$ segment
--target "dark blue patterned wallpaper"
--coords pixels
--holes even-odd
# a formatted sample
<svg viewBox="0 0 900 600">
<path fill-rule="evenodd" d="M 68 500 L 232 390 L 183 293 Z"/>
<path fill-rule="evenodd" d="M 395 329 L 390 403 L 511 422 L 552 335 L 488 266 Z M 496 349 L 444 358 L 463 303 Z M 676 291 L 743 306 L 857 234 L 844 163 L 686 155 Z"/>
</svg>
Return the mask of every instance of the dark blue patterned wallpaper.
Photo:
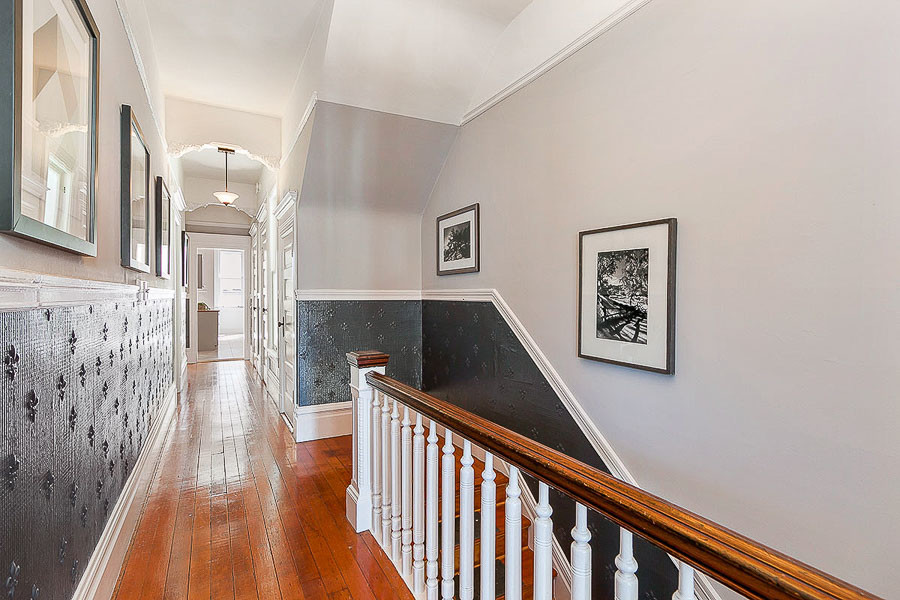
<svg viewBox="0 0 900 600">
<path fill-rule="evenodd" d="M 123 487 L 145 443 L 164 396 L 172 381 L 172 300 L 137 304 L 130 301 L 0 313 L 0 539 L 0 595 L 11 598 L 70 599 Z"/>
<path fill-rule="evenodd" d="M 386 374 L 413 387 L 421 388 L 421 302 L 393 300 L 350 301 L 344 300 L 300 300 L 298 304 L 297 335 L 298 362 L 297 401 L 300 406 L 318 405 L 351 400 L 349 388 L 349 367 L 346 360 L 346 352 L 364 350 L 380 350 L 391 355 Z"/>
<path fill-rule="evenodd" d="M 607 472 L 607 468 L 530 356 L 496 308 L 489 302 L 429 301 L 422 302 L 422 378 L 424 391 L 463 408 Z M 589 528 L 592 534 L 593 597 L 610 598 L 614 595 L 615 557 L 619 548 L 618 527 L 598 514 L 590 513 Z M 665 553 L 641 539 L 635 538 L 635 554 L 639 564 L 640 597 L 645 600 L 668 598 L 677 587 L 677 571 Z M 551 489 L 551 504 L 553 508 L 554 533 L 564 549 L 569 549 L 574 521 L 574 501 Z M 536 482 L 527 478 L 536 497 Z"/>
</svg>

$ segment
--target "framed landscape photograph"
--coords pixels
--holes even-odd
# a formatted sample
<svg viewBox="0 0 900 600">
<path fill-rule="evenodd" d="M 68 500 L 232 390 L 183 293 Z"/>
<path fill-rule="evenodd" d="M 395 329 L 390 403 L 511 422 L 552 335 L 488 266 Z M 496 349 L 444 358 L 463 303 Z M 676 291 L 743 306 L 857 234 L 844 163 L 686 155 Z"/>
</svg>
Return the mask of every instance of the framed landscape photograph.
<svg viewBox="0 0 900 600">
<path fill-rule="evenodd" d="M 172 273 L 171 242 L 171 196 L 164 180 L 161 176 L 157 176 L 155 191 L 155 227 L 156 273 L 159 278 L 169 279 Z"/>
<path fill-rule="evenodd" d="M 150 226 L 151 220 L 150 175 L 150 154 L 141 129 L 130 105 L 122 105 L 121 120 L 121 256 L 122 266 L 145 273 L 150 273 Z"/>
<path fill-rule="evenodd" d="M 96 256 L 96 196 L 99 84 L 99 31 L 85 0 L 33 0 L 26 2 L 9 0 L 3 3 L 3 34 L 0 38 L 0 90 L 0 130 L 3 140 L 0 150 L 0 230 L 82 255 Z"/>
<path fill-rule="evenodd" d="M 445 275 L 476 272 L 480 271 L 480 240 L 479 217 L 479 204 L 476 203 L 444 215 L 437 218 L 437 275 Z"/>
<path fill-rule="evenodd" d="M 677 221 L 673 218 L 579 232 L 578 343 L 578 357 L 667 374 L 674 374 L 676 233 Z"/>
</svg>

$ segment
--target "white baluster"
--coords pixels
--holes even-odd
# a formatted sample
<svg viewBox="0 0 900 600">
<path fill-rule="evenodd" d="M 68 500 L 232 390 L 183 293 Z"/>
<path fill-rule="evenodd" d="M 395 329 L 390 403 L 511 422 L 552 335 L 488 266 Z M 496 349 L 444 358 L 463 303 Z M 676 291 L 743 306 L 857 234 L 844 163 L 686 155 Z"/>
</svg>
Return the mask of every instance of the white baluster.
<svg viewBox="0 0 900 600">
<path fill-rule="evenodd" d="M 372 479 L 372 429 L 371 408 L 376 390 L 366 381 L 366 375 L 371 372 L 384 372 L 384 366 L 387 362 L 386 355 L 376 360 L 367 358 L 360 367 L 361 353 L 348 353 L 347 358 L 350 365 L 350 383 L 352 402 L 352 448 L 353 454 L 352 477 L 345 496 L 346 515 L 356 533 L 372 529 L 373 502 L 372 497 L 373 484 Z"/>
<path fill-rule="evenodd" d="M 424 544 L 425 538 L 425 531 L 424 518 L 425 504 L 424 489 L 425 485 L 424 460 L 424 429 L 422 423 L 422 416 L 417 413 L 413 441 L 413 575 L 413 589 L 415 594 L 420 594 L 424 591 L 425 577 L 425 568 L 424 564 L 425 550 Z"/>
<path fill-rule="evenodd" d="M 496 491 L 495 474 L 493 466 L 493 456 L 486 451 L 485 456 L 485 466 L 482 474 L 481 499 L 481 527 L 480 542 L 481 546 L 480 559 L 480 598 L 487 599 L 496 599 L 495 588 L 496 524 Z"/>
<path fill-rule="evenodd" d="M 383 396 L 381 419 L 381 430 L 382 451 L 381 455 L 383 484 L 382 489 L 382 505 L 383 509 L 381 525 L 382 529 L 382 545 L 386 551 L 390 551 L 391 537 L 392 486 L 391 473 L 391 427 L 390 404 L 392 399 L 388 396 Z"/>
<path fill-rule="evenodd" d="M 541 482 L 539 486 L 539 497 L 534 525 L 534 600 L 552 600 L 552 545 L 553 533 L 551 516 L 552 509 L 549 503 L 549 489 L 547 485 Z"/>
<path fill-rule="evenodd" d="M 442 575 L 441 594 L 443 600 L 453 600 L 455 591 L 454 573 L 455 569 L 455 506 L 456 500 L 455 477 L 455 458 L 451 432 L 446 429 L 442 460 L 442 515 L 441 566 Z"/>
<path fill-rule="evenodd" d="M 635 574 L 637 570 L 638 566 L 633 554 L 633 537 L 631 532 L 623 528 L 620 528 L 620 551 L 615 560 L 617 571 L 615 575 L 615 600 L 637 600 L 638 596 L 638 580 Z"/>
<path fill-rule="evenodd" d="M 402 560 L 401 551 L 401 526 L 402 480 L 400 471 L 401 467 L 401 460 L 400 423 L 399 418 L 398 403 L 395 398 L 391 415 L 391 467 L 392 489 L 391 534 L 391 557 L 396 565 L 400 565 Z"/>
<path fill-rule="evenodd" d="M 572 567 L 572 600 L 591 600 L 591 549 L 590 544 L 591 534 L 587 527 L 587 508 L 580 504 L 576 504 L 576 521 L 575 526 L 572 530 L 572 539 L 570 559 Z"/>
<path fill-rule="evenodd" d="M 404 406 L 401 440 L 402 502 L 401 506 L 402 524 L 401 546 L 402 560 L 402 576 L 409 581 L 412 573 L 412 451 L 411 421 L 408 407 Z"/>
<path fill-rule="evenodd" d="M 694 600 L 695 596 L 694 591 L 694 568 L 682 561 L 679 561 L 679 585 L 678 589 L 672 596 L 673 600 Z"/>
<path fill-rule="evenodd" d="M 426 496 L 426 559 L 426 600 L 438 600 L 439 593 L 438 588 L 438 516 L 439 504 L 438 481 L 438 440 L 436 423 L 432 420 L 427 440 L 426 463 Z"/>
<path fill-rule="evenodd" d="M 381 430 L 381 401 L 387 401 L 381 392 L 376 390 L 373 400 L 371 423 L 372 450 L 371 454 L 372 466 L 372 523 L 371 530 L 374 537 L 379 544 L 382 542 L 382 477 L 381 471 L 382 463 Z"/>
<path fill-rule="evenodd" d="M 463 440 L 463 455 L 461 460 L 460 481 L 460 584 L 459 596 L 461 600 L 472 600 L 474 596 L 474 471 L 472 467 L 474 461 L 471 452 L 471 443 L 467 440 Z"/>
<path fill-rule="evenodd" d="M 521 519 L 521 490 L 519 486 L 519 473 L 517 468 L 510 465 L 509 470 L 509 482 L 506 489 L 506 502 L 504 507 L 505 515 L 505 571 L 504 594 L 506 600 L 522 600 L 522 578 L 521 567 L 522 549 L 521 530 L 522 526 Z"/>
</svg>

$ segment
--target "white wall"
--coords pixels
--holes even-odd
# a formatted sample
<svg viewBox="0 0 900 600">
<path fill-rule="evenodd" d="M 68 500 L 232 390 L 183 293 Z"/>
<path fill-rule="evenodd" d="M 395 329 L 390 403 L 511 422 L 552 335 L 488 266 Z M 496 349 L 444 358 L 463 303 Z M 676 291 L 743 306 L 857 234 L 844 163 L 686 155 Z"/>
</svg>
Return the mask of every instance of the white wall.
<svg viewBox="0 0 900 600">
<path fill-rule="evenodd" d="M 422 211 L 456 133 L 456 127 L 417 119 L 323 102 L 316 105 L 310 138 L 296 147 L 308 148 L 301 171 L 299 157 L 290 159 L 294 175 L 284 181 L 285 188 L 301 185 L 298 208 L 298 289 L 419 289 L 421 285 L 420 268 L 421 253 L 419 227 Z"/>
<path fill-rule="evenodd" d="M 142 274 L 121 268 L 120 237 L 120 112 L 122 104 L 130 104 L 142 127 L 151 155 L 151 176 L 154 181 L 157 175 L 168 177 L 168 163 L 162 136 L 156 126 L 147 97 L 114 0 L 89 0 L 88 4 L 100 31 L 100 81 L 96 205 L 97 257 L 84 257 L 6 234 L 0 234 L 0 266 L 8 268 L 69 277 L 127 283 L 145 280 L 154 286 L 173 287 L 174 280 L 163 280 L 148 274 Z"/>
<path fill-rule="evenodd" d="M 900 4 L 884 0 L 852 5 L 836 1 L 722 3 L 711 0 L 654 1 L 537 81 L 462 128 L 421 221 L 423 288 L 497 288 L 638 480 L 645 488 L 882 596 L 893 596 L 900 586 L 895 554 L 900 533 L 900 401 L 900 277 L 900 178 L 900 84 L 893 59 L 900 54 Z M 676 375 L 669 377 L 576 358 L 577 231 L 670 216 L 679 218 Z M 433 273 L 435 216 L 480 201 L 483 232 L 480 274 L 438 277 Z"/>
<path fill-rule="evenodd" d="M 171 97 L 166 97 L 166 132 L 170 152 L 180 153 L 189 148 L 197 148 L 205 145 L 218 143 L 237 146 L 250 155 L 272 168 L 277 167 L 281 157 L 281 119 L 273 117 Z"/>
</svg>

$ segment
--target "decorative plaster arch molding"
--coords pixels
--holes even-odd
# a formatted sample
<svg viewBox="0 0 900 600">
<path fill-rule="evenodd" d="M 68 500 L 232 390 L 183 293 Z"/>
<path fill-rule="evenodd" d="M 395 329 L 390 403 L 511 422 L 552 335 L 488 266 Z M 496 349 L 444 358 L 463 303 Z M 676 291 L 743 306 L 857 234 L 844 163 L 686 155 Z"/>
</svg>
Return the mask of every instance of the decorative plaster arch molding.
<svg viewBox="0 0 900 600">
<path fill-rule="evenodd" d="M 256 220 L 256 215 L 251 213 L 236 205 L 227 206 L 215 201 L 211 201 L 204 203 L 192 204 L 185 207 L 185 212 L 189 213 L 195 210 L 208 207 L 209 206 L 222 206 L 226 208 L 232 208 L 241 212 L 248 216 L 252 220 Z"/>
<path fill-rule="evenodd" d="M 206 150 L 207 149 L 217 149 L 220 147 L 227 147 L 233 149 L 236 153 L 241 154 L 261 164 L 265 167 L 277 173 L 279 166 L 279 160 L 274 157 L 256 154 L 238 145 L 224 142 L 210 142 L 203 144 L 188 144 L 177 142 L 169 142 L 169 155 L 174 158 L 179 158 L 190 152 Z"/>
</svg>

